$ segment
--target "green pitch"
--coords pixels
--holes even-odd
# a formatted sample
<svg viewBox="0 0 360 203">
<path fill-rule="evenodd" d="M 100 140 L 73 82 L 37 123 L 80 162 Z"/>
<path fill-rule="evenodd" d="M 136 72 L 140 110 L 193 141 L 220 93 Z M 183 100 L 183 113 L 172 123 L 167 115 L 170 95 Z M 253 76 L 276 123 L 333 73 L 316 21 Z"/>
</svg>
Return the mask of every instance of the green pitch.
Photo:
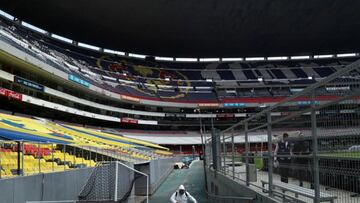
<svg viewBox="0 0 360 203">
<path fill-rule="evenodd" d="M 338 158 L 359 158 L 360 160 L 360 152 L 358 151 L 350 151 L 348 152 L 339 152 L 323 153 L 319 153 L 320 156 L 324 156 Z"/>
</svg>

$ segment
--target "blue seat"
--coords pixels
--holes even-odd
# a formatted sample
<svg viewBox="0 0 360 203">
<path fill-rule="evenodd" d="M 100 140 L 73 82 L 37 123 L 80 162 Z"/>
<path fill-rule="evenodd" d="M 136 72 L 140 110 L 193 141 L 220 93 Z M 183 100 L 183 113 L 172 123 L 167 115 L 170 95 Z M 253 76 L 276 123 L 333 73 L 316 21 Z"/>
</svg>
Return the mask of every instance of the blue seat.
<svg viewBox="0 0 360 203">
<path fill-rule="evenodd" d="M 299 78 L 308 78 L 308 75 L 300 68 L 294 68 L 290 70 Z"/>
</svg>

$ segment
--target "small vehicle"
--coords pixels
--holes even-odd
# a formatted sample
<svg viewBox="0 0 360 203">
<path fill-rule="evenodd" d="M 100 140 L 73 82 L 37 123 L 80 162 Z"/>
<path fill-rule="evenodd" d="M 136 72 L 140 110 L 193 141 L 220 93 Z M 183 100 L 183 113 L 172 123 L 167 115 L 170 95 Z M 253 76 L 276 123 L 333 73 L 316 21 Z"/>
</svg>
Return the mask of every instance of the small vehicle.
<svg viewBox="0 0 360 203">
<path fill-rule="evenodd" d="M 181 169 L 186 165 L 182 162 L 178 162 L 174 163 L 174 169 Z"/>
<path fill-rule="evenodd" d="M 185 157 L 181 160 L 184 164 L 189 166 L 194 159 L 191 157 Z"/>
<path fill-rule="evenodd" d="M 360 153 L 360 145 L 356 145 L 349 147 L 349 149 L 347 150 L 352 151 L 359 151 Z"/>
</svg>

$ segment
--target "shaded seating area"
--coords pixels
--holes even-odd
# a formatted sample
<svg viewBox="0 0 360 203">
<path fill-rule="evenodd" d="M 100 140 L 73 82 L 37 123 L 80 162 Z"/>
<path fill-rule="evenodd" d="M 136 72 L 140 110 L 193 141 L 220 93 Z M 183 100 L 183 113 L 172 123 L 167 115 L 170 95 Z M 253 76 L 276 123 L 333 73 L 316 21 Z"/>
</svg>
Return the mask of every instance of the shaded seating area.
<svg viewBox="0 0 360 203">
<path fill-rule="evenodd" d="M 122 136 L 118 134 L 105 133 L 100 130 L 66 124 L 59 124 L 40 118 L 28 118 L 4 114 L 0 114 L 0 135 L 2 139 L 0 142 L 0 159 L 1 173 L 2 177 L 11 177 L 15 175 L 27 175 L 37 173 L 59 171 L 87 167 L 94 167 L 98 161 L 109 161 L 120 160 L 126 162 L 138 163 L 145 162 L 156 159 L 169 157 L 173 154 L 166 148 L 156 144 Z"/>
</svg>

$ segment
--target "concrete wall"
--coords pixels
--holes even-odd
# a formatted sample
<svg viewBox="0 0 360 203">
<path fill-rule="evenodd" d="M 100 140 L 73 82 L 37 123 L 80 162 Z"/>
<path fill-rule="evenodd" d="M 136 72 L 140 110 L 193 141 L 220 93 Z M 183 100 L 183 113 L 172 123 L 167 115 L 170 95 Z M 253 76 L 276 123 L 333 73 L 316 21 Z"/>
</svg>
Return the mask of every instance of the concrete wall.
<svg viewBox="0 0 360 203">
<path fill-rule="evenodd" d="M 71 200 L 76 200 L 82 188 L 87 181 L 92 171 L 92 168 L 85 168 L 83 169 L 74 170 L 63 172 L 59 172 L 12 178 L 8 179 L 0 179 L 0 203 L 24 203 L 27 201 L 48 201 Z M 150 175 L 150 187 L 149 191 L 151 195 L 161 184 L 166 178 L 172 170 L 173 168 L 174 159 L 163 159 L 159 160 L 154 160 L 145 164 L 135 165 L 134 168 Z M 146 189 L 146 177 L 140 177 L 135 183 L 135 195 L 145 195 Z M 125 188 L 123 184 L 130 184 L 130 180 L 133 173 L 126 169 L 122 169 L 120 166 L 119 170 L 127 170 L 123 172 L 120 172 L 119 181 L 122 184 L 120 189 Z"/>
<path fill-rule="evenodd" d="M 48 201 L 55 200 L 72 200 L 76 199 L 80 191 L 87 180 L 91 172 L 92 168 L 84 168 L 86 169 L 81 169 L 69 171 L 35 175 L 29 176 L 19 177 L 8 179 L 0 179 L 0 203 L 24 203 L 27 201 L 37 201 L 44 200 Z"/>
<path fill-rule="evenodd" d="M 77 199 L 79 193 L 82 188 L 85 184 L 92 170 L 93 169 L 83 169 L 65 172 L 63 173 L 55 173 L 45 174 L 44 189 L 43 196 L 44 194 L 44 200 L 72 200 Z"/>
<path fill-rule="evenodd" d="M 167 177 L 173 169 L 173 166 L 175 161 L 174 157 L 170 159 L 163 159 L 153 160 L 148 163 L 135 165 L 135 169 L 136 169 L 149 175 L 150 175 L 150 183 L 149 194 L 153 194 L 156 190 Z M 136 181 L 135 186 L 135 194 L 138 195 L 145 195 L 146 193 L 146 179 L 145 177 L 141 177 Z"/>
<path fill-rule="evenodd" d="M 171 172 L 173 170 L 174 164 L 174 159 L 158 159 L 160 160 L 155 160 L 150 162 L 150 175 L 151 191 L 154 192 L 161 184 L 167 177 Z"/>
<path fill-rule="evenodd" d="M 206 168 L 207 174 L 207 184 L 208 190 L 210 194 L 225 196 L 249 197 L 253 197 L 255 199 L 251 202 L 258 203 L 277 203 L 277 201 L 261 194 L 252 189 L 248 187 L 244 184 L 240 183 L 234 181 L 228 177 L 214 171 L 214 170 Z M 219 202 L 226 203 L 226 200 L 222 200 Z M 235 200 L 229 200 L 229 202 L 233 202 Z M 249 202 L 247 201 L 242 201 L 245 202 Z"/>
</svg>

